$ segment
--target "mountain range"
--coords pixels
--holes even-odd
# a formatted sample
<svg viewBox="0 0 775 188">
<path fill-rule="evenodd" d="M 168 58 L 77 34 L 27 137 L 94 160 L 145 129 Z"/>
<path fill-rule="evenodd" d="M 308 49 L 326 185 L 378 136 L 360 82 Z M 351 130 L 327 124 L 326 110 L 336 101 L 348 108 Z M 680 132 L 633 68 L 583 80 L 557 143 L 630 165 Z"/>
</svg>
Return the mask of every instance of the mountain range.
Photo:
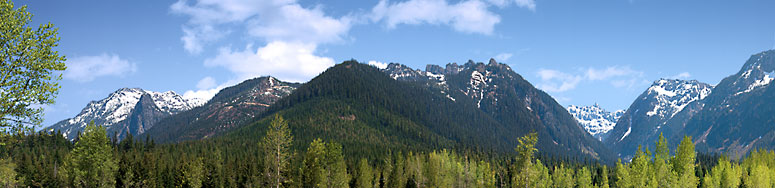
<svg viewBox="0 0 775 188">
<path fill-rule="evenodd" d="M 568 112 L 572 115 L 587 132 L 599 140 L 602 141 L 608 137 L 608 133 L 613 129 L 616 124 L 617 120 L 624 114 L 625 110 L 619 110 L 612 112 L 607 111 L 601 107 L 597 103 L 592 106 L 581 106 L 569 105 L 567 108 Z"/>
<path fill-rule="evenodd" d="M 130 134 L 150 137 L 159 142 L 176 142 L 217 137 L 235 142 L 253 140 L 263 134 L 271 117 L 279 113 L 288 119 L 293 133 L 299 140 L 295 145 L 320 137 L 368 151 L 425 150 L 448 148 L 461 148 L 468 151 L 512 153 L 518 137 L 533 131 L 539 134 L 538 149 L 544 154 L 561 157 L 577 157 L 610 161 L 620 157 L 629 160 L 639 146 L 652 147 L 659 135 L 664 135 L 674 146 L 684 135 L 692 137 L 699 151 L 731 154 L 738 158 L 754 148 L 775 148 L 775 99 L 775 89 L 769 85 L 775 77 L 775 51 L 766 51 L 751 56 L 737 73 L 727 77 L 715 86 L 694 80 L 658 79 L 631 103 L 628 109 L 609 112 L 598 105 L 561 107 L 551 96 L 536 88 L 508 66 L 491 59 L 488 63 L 478 63 L 470 60 L 463 64 L 427 65 L 423 71 L 393 62 L 382 69 L 351 60 L 335 65 L 306 83 L 293 83 L 281 81 L 273 77 L 258 77 L 222 90 L 208 101 L 185 99 L 171 91 L 162 93 L 135 88 L 123 88 L 98 101 L 91 101 L 77 116 L 58 122 L 44 130 L 57 131 L 72 141 L 90 120 L 106 127 L 110 133 L 122 138 Z"/>
<path fill-rule="evenodd" d="M 83 128 L 90 122 L 106 127 L 110 133 L 116 133 L 119 138 L 122 138 L 128 134 L 138 135 L 153 127 L 156 120 L 175 114 L 189 110 L 204 103 L 204 101 L 199 99 L 186 99 L 174 92 L 175 91 L 159 92 L 149 91 L 138 88 L 122 88 L 108 95 L 108 97 L 98 101 L 92 101 L 83 108 L 79 114 L 74 117 L 63 120 L 45 129 L 49 131 L 60 131 L 63 136 L 70 140 L 74 139 Z"/>
</svg>

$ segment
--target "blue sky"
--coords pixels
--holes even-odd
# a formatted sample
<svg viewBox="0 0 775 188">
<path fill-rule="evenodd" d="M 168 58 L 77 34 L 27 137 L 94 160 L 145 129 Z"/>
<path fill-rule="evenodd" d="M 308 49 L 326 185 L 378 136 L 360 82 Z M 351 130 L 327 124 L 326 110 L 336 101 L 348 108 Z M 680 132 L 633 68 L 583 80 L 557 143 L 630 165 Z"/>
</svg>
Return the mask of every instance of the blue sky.
<svg viewBox="0 0 775 188">
<path fill-rule="evenodd" d="M 723 78 L 736 72 L 750 55 L 775 47 L 775 1 L 663 0 L 580 1 L 576 0 L 400 0 L 382 1 L 372 0 L 350 1 L 285 0 L 245 1 L 240 0 L 136 1 L 46 1 L 16 0 L 16 7 L 27 4 L 35 25 L 50 22 L 59 28 L 60 44 L 58 50 L 69 58 L 57 103 L 46 108 L 45 126 L 76 115 L 89 101 L 102 99 L 117 89 L 125 87 L 138 87 L 154 91 L 173 91 L 191 97 L 208 97 L 223 87 L 233 85 L 247 78 L 270 75 L 286 80 L 304 82 L 336 63 L 353 58 L 363 62 L 372 61 L 383 63 L 396 62 L 423 69 L 428 64 L 462 63 L 470 59 L 485 63 L 491 56 L 508 65 L 536 86 L 548 92 L 564 105 L 590 105 L 597 103 L 609 110 L 624 109 L 655 80 L 661 78 L 695 79 L 715 85 Z"/>
</svg>

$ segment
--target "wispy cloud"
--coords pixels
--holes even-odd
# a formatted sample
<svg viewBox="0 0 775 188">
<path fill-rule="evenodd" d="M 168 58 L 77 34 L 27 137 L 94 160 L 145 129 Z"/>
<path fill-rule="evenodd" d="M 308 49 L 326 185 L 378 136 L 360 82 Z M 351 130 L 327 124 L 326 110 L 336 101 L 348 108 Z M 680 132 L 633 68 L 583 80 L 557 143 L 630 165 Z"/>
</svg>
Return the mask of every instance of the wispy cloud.
<svg viewBox="0 0 775 188">
<path fill-rule="evenodd" d="M 535 11 L 536 5 L 535 0 L 488 0 L 486 1 L 494 5 L 502 8 L 511 5 L 512 3 L 517 5 L 517 6 L 522 8 L 526 8 L 532 11 Z"/>
<path fill-rule="evenodd" d="M 63 75 L 64 78 L 80 82 L 89 82 L 98 77 L 109 76 L 115 76 L 122 77 L 128 74 L 135 72 L 137 68 L 136 64 L 121 58 L 115 54 L 102 54 L 95 56 L 81 56 L 68 59 L 66 63 L 68 67 Z"/>
<path fill-rule="evenodd" d="M 644 76 L 643 72 L 633 70 L 629 67 L 623 66 L 612 66 L 601 69 L 595 68 L 578 69 L 580 70 L 575 73 L 567 73 L 550 69 L 540 69 L 537 74 L 541 81 L 537 86 L 541 89 L 550 92 L 563 92 L 575 89 L 577 85 L 583 82 L 593 82 L 595 81 L 608 82 L 615 87 L 628 87 L 644 81 L 643 76 Z"/>
<path fill-rule="evenodd" d="M 669 77 L 667 78 L 676 79 L 686 79 L 692 76 L 691 75 L 689 72 L 683 72 Z"/>
<path fill-rule="evenodd" d="M 183 0 L 179 0 L 170 7 L 171 12 L 189 17 L 189 21 L 183 27 L 184 36 L 180 38 L 186 50 L 193 54 L 198 54 L 207 43 L 220 39 L 230 32 L 230 28 L 236 25 L 243 26 L 249 36 L 269 41 L 304 42 L 317 44 L 341 41 L 349 31 L 351 25 L 351 18 L 347 16 L 337 18 L 326 15 L 320 6 L 312 8 L 304 8 L 293 0 L 243 1 L 219 1 L 199 0 L 193 3 Z"/>
<path fill-rule="evenodd" d="M 554 70 L 546 69 L 540 69 L 537 73 L 542 82 L 538 84 L 538 87 L 545 91 L 552 92 L 562 92 L 570 90 L 575 88 L 584 78 L 583 76 L 569 74 Z"/>
<path fill-rule="evenodd" d="M 396 3 L 390 3 L 386 0 L 382 0 L 372 9 L 371 20 L 375 22 L 383 22 L 390 30 L 400 24 L 415 25 L 427 24 L 436 25 L 440 24 L 452 26 L 454 30 L 467 33 L 475 33 L 489 35 L 493 33 L 494 25 L 500 22 L 500 16 L 488 10 L 488 4 L 481 1 L 475 0 L 460 1 L 454 4 L 450 4 L 445 0 L 412 0 Z"/>
<path fill-rule="evenodd" d="M 497 61 L 501 62 L 505 61 L 508 61 L 513 55 L 512 53 L 501 53 L 499 54 L 494 57 Z"/>
</svg>

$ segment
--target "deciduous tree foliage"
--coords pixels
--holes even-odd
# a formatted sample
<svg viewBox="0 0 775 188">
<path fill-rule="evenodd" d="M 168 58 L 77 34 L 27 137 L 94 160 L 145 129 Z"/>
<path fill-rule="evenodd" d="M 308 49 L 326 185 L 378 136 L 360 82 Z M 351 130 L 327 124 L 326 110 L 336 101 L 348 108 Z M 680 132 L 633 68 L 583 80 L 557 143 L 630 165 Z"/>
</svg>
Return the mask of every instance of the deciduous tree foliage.
<svg viewBox="0 0 775 188">
<path fill-rule="evenodd" d="M 96 126 L 92 121 L 79 136 L 78 140 L 75 144 L 75 146 L 66 159 L 63 168 L 65 181 L 77 187 L 115 187 L 115 176 L 118 168 L 114 154 L 107 136 L 106 131 L 102 126 Z"/>
<path fill-rule="evenodd" d="M 66 58 L 54 50 L 60 39 L 57 35 L 57 29 L 51 23 L 43 24 L 35 28 L 29 25 L 33 15 L 27 11 L 26 5 L 15 10 L 12 0 L 0 0 L 0 133 L 15 132 L 20 132 L 25 129 L 29 129 L 29 125 L 39 125 L 43 120 L 43 112 L 42 105 L 53 104 L 56 95 L 60 87 L 58 82 L 61 78 L 61 72 L 57 73 L 66 69 L 64 62 Z"/>
</svg>

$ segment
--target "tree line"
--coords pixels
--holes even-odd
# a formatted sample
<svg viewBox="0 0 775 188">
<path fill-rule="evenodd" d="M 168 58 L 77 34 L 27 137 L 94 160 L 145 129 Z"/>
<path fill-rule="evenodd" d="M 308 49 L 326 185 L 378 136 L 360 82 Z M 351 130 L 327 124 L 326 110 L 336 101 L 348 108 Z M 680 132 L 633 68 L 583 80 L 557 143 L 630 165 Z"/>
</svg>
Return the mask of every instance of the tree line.
<svg viewBox="0 0 775 188">
<path fill-rule="evenodd" d="M 428 152 L 394 152 L 382 157 L 347 157 L 342 151 L 344 145 L 315 138 L 305 149 L 297 150 L 292 148 L 293 137 L 285 119 L 275 114 L 264 136 L 254 143 L 200 141 L 175 144 L 156 145 L 152 140 L 138 141 L 131 137 L 120 141 L 109 139 L 103 127 L 90 124 L 73 143 L 56 133 L 38 133 L 16 136 L 18 141 L 0 147 L 0 185 L 8 187 L 371 187 L 580 187 L 772 187 L 775 183 L 775 152 L 768 150 L 756 150 L 740 162 L 718 157 L 716 164 L 706 169 L 697 155 L 690 137 L 685 137 L 674 152 L 670 152 L 666 140 L 661 136 L 653 153 L 647 148 L 638 150 L 631 162 L 618 161 L 612 170 L 601 164 L 583 164 L 568 162 L 553 162 L 545 164 L 536 157 L 537 134 L 532 133 L 519 138 L 515 155 L 506 160 L 457 153 L 450 150 L 439 150 Z"/>
</svg>

